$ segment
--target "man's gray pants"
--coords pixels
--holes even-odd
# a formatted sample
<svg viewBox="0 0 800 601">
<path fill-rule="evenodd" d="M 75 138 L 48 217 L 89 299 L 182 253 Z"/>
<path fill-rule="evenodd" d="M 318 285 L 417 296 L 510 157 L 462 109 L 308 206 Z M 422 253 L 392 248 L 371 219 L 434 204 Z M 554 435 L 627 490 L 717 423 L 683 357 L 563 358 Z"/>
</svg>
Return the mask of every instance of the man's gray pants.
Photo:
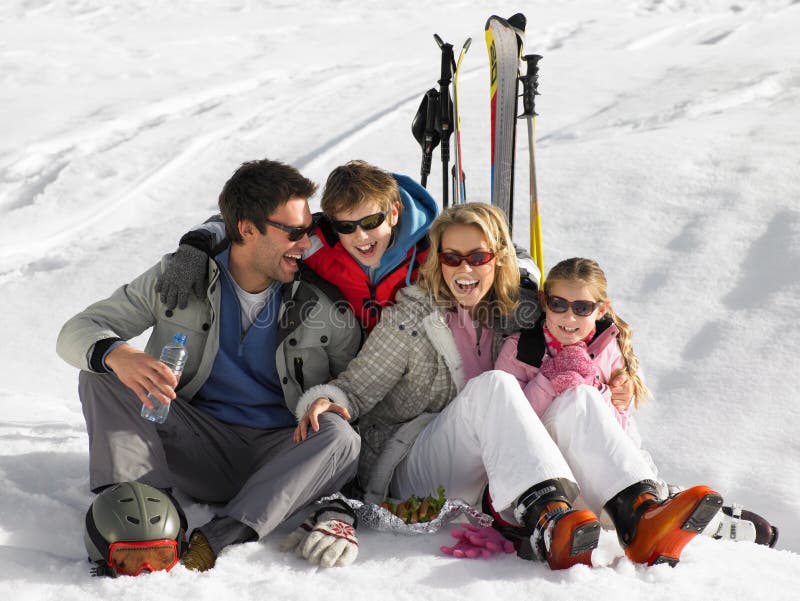
<svg viewBox="0 0 800 601">
<path fill-rule="evenodd" d="M 260 537 L 265 536 L 296 511 L 323 496 L 334 493 L 355 476 L 360 448 L 360 438 L 350 425 L 338 415 L 327 413 L 320 415 L 320 431 L 309 430 L 309 437 L 299 444 L 292 441 L 294 428 L 258 429 L 224 423 L 195 408 L 185 400 L 178 398 L 172 401 L 169 416 L 164 424 L 155 424 L 140 417 L 141 401 L 114 375 L 80 371 L 79 392 L 90 442 L 90 485 L 93 491 L 118 482 L 136 480 L 160 488 L 177 488 L 197 500 L 225 505 L 216 512 L 218 516 L 232 518 L 252 528 Z"/>
</svg>

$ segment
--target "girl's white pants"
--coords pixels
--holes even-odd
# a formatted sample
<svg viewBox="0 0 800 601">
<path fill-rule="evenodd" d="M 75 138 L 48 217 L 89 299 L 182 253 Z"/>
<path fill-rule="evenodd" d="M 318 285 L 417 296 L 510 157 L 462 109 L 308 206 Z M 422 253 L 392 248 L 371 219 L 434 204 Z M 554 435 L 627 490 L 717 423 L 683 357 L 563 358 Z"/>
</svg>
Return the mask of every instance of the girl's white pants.
<svg viewBox="0 0 800 601">
<path fill-rule="evenodd" d="M 476 505 L 485 486 L 489 483 L 494 507 L 499 511 L 512 507 L 520 495 L 535 485 L 549 479 L 561 479 L 567 482 L 567 493 L 573 501 L 580 492 L 587 506 L 599 515 L 603 505 L 617 493 L 636 482 L 655 479 L 655 473 L 638 448 L 616 421 L 599 392 L 590 386 L 580 386 L 564 393 L 555 399 L 541 420 L 530 406 L 516 378 L 504 371 L 488 371 L 469 381 L 462 391 L 419 435 L 406 457 L 395 470 L 390 491 L 394 498 L 405 499 L 412 495 L 422 496 L 433 495 L 439 485 L 444 485 L 448 498 L 459 498 Z"/>
</svg>

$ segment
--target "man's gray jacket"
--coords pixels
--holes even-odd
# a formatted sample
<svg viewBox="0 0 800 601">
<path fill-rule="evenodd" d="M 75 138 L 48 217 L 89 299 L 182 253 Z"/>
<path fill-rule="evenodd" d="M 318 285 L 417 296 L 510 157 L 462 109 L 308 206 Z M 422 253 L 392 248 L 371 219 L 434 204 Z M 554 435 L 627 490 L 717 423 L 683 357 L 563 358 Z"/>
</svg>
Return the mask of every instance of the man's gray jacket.
<svg viewBox="0 0 800 601">
<path fill-rule="evenodd" d="M 132 339 L 149 328 L 153 328 L 145 349 L 150 356 L 158 357 L 164 345 L 171 341 L 177 331 L 187 334 L 188 361 L 176 391 L 181 398 L 191 400 L 206 381 L 211 371 L 219 346 L 219 320 L 221 296 L 220 269 L 214 260 L 209 260 L 208 286 L 205 300 L 192 296 L 186 309 L 167 310 L 155 289 L 156 282 L 169 256 L 165 256 L 160 262 L 128 284 L 121 286 L 107 299 L 94 303 L 65 323 L 58 337 L 57 352 L 65 361 L 82 370 L 105 372 L 101 357 L 113 341 Z M 302 270 L 301 279 L 283 285 L 277 340 L 276 365 L 287 407 L 294 412 L 299 398 L 307 388 L 324 383 L 341 373 L 356 354 L 361 344 L 361 328 L 344 300 L 339 300 L 337 289 L 307 270 Z"/>
</svg>

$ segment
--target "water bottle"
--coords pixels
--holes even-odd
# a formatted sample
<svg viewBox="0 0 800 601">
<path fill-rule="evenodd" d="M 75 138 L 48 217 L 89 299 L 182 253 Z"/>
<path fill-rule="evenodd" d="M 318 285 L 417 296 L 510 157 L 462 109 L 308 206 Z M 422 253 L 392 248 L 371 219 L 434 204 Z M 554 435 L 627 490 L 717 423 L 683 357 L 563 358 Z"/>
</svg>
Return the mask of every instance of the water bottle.
<svg viewBox="0 0 800 601">
<path fill-rule="evenodd" d="M 159 359 L 168 366 L 176 377 L 179 380 L 189 355 L 185 345 L 187 337 L 184 333 L 176 333 L 171 342 L 164 346 Z M 152 422 L 165 423 L 171 405 L 163 404 L 150 393 L 146 396 L 154 406 L 151 410 L 143 403 L 140 416 Z"/>
</svg>

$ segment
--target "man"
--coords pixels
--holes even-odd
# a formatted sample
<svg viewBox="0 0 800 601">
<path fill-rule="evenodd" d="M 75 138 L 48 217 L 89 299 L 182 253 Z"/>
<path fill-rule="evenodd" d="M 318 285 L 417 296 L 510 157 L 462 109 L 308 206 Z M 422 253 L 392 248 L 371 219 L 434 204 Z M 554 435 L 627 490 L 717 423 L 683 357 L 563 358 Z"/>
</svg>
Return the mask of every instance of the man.
<svg viewBox="0 0 800 601">
<path fill-rule="evenodd" d="M 222 504 L 214 519 L 194 531 L 182 562 L 191 569 L 211 569 L 223 547 L 263 537 L 298 509 L 321 496 L 335 492 L 355 475 L 361 440 L 342 417 L 334 415 L 308 444 L 293 443 L 294 407 L 303 391 L 342 372 L 362 342 L 360 328 L 344 303 L 334 303 L 336 289 L 309 272 L 297 279 L 300 257 L 310 246 L 308 235 L 313 225 L 307 201 L 317 187 L 293 168 L 279 162 L 262 160 L 244 163 L 226 183 L 218 199 L 229 245 L 207 260 L 207 286 L 202 298 L 192 298 L 184 311 L 174 312 L 161 303 L 155 284 L 168 258 L 69 320 L 60 331 L 57 353 L 80 370 L 79 391 L 90 441 L 90 484 L 94 493 L 122 481 L 137 480 L 161 489 L 177 488 L 200 501 Z M 188 360 L 179 383 L 166 365 L 154 358 L 176 332 L 187 333 Z M 141 405 L 152 406 L 147 392 L 160 402 L 172 406 L 165 424 L 154 424 L 139 417 Z M 124 342 L 152 327 L 145 353 Z M 328 511 L 326 518 L 354 524 L 347 512 Z"/>
</svg>

